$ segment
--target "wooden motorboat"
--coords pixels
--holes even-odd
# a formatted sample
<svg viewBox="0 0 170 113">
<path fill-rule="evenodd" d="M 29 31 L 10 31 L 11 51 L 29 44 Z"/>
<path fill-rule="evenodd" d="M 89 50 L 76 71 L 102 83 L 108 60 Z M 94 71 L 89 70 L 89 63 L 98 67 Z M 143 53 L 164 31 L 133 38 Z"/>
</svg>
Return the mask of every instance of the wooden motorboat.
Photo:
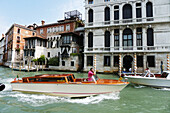
<svg viewBox="0 0 170 113">
<path fill-rule="evenodd" d="M 15 80 L 11 82 L 13 92 L 14 91 L 20 91 L 31 92 L 44 93 L 52 95 L 68 97 L 84 97 L 96 95 L 101 94 L 105 94 L 110 93 L 119 92 L 129 84 L 128 82 L 124 82 L 119 80 L 101 79 L 95 80 L 97 81 L 96 83 L 92 81 L 91 82 L 86 80 L 87 79 L 79 79 L 81 78 L 76 79 L 73 74 L 60 74 L 62 75 L 56 74 L 51 75 L 49 74 L 45 74 L 43 75 L 36 75 L 33 77 L 25 77 L 21 79 Z"/>
<path fill-rule="evenodd" d="M 126 75 L 123 77 L 127 78 L 130 83 L 137 84 L 141 85 L 154 87 L 161 88 L 170 88 L 170 71 L 164 71 L 162 74 L 158 75 L 158 73 L 155 77 L 155 74 L 152 74 L 148 75 L 150 74 L 140 75 L 135 75 L 137 76 L 133 75 Z"/>
</svg>

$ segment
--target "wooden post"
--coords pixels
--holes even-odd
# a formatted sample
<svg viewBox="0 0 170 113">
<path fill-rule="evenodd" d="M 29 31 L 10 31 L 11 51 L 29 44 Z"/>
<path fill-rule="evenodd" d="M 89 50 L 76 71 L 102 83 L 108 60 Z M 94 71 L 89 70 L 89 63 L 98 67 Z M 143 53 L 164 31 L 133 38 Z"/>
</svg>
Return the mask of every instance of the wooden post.
<svg viewBox="0 0 170 113">
<path fill-rule="evenodd" d="M 136 52 L 134 55 L 134 71 L 135 77 L 137 72 L 136 59 Z"/>
<path fill-rule="evenodd" d="M 96 76 L 96 68 L 97 70 L 96 65 L 96 54 L 94 57 L 94 73 Z"/>
<path fill-rule="evenodd" d="M 36 60 L 36 66 L 38 72 L 38 62 Z"/>
<path fill-rule="evenodd" d="M 40 62 L 38 62 L 38 69 L 40 69 Z"/>
<path fill-rule="evenodd" d="M 27 69 L 29 73 L 29 61 L 28 63 L 28 69 Z"/>
<path fill-rule="evenodd" d="M 167 56 L 167 71 L 169 71 L 169 53 Z"/>
<path fill-rule="evenodd" d="M 119 56 L 119 76 L 121 77 L 122 66 L 121 63 L 122 65 L 121 59 L 122 55 L 121 57 L 121 53 Z"/>
<path fill-rule="evenodd" d="M 21 62 L 20 60 L 19 70 L 21 71 Z"/>
<path fill-rule="evenodd" d="M 13 62 L 12 64 L 12 71 L 13 69 Z"/>
<path fill-rule="evenodd" d="M 43 61 L 42 63 L 42 72 L 43 70 Z"/>
</svg>

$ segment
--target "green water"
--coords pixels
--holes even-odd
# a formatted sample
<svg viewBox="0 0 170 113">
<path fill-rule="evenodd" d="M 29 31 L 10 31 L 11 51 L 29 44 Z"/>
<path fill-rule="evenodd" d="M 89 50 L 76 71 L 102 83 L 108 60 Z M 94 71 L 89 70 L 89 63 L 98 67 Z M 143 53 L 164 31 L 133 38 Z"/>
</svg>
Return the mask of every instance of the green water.
<svg viewBox="0 0 170 113">
<path fill-rule="evenodd" d="M 38 74 L 47 73 L 51 74 L 64 73 L 62 72 L 32 72 L 28 73 L 22 72 L 12 71 L 8 68 L 0 67 L 0 83 L 4 83 L 6 85 L 6 89 L 2 92 L 0 92 L 0 113 L 170 113 L 170 89 L 156 89 L 147 87 L 130 85 L 123 90 L 120 94 L 114 94 L 100 95 L 92 97 L 89 97 L 81 99 L 72 99 L 38 94 L 27 94 L 19 92 L 12 92 L 11 89 L 10 82 L 18 75 L 21 77 L 37 75 Z M 117 76 L 100 74 L 98 76 L 101 78 L 113 79 L 117 79 Z M 77 77 L 87 77 L 87 73 L 75 73 L 76 78 Z"/>
</svg>

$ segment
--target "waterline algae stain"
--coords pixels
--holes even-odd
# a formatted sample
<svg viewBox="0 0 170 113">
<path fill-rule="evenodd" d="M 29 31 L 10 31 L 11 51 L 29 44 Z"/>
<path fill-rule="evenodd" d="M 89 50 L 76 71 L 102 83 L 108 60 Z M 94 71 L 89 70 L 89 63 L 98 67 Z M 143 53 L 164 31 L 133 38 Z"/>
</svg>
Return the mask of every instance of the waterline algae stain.
<svg viewBox="0 0 170 113">
<path fill-rule="evenodd" d="M 41 94 L 25 93 L 12 91 L 12 86 L 11 88 L 10 82 L 18 75 L 21 77 L 29 76 L 33 76 L 39 74 L 43 74 L 47 73 L 51 74 L 58 73 L 62 73 L 60 72 L 32 72 L 28 73 L 11 71 L 10 69 L 6 68 L 0 67 L 0 83 L 2 83 L 6 86 L 4 91 L 0 92 L 0 113 L 40 113 L 40 112 L 44 113 L 48 112 L 49 113 L 88 113 L 86 112 L 93 113 L 114 113 L 112 112 L 121 113 L 169 113 L 170 111 L 170 98 L 169 93 L 170 95 L 170 89 L 156 89 L 147 87 L 139 86 L 134 86 L 130 85 L 121 92 L 116 94 L 110 94 L 94 96 L 85 98 L 73 99 L 61 97 L 51 96 Z M 118 80 L 117 76 L 109 75 L 102 75 L 101 73 L 100 78 L 106 78 L 110 79 L 117 78 Z M 78 77 L 82 78 L 83 77 L 87 77 L 87 73 L 81 74 L 76 74 L 75 72 L 75 76 Z"/>
</svg>

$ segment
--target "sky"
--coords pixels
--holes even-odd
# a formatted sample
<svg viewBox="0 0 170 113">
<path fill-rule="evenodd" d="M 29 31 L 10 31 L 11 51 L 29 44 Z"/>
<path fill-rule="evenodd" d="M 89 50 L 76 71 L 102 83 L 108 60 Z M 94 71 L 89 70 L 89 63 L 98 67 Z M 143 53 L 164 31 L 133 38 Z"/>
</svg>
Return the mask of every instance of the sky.
<svg viewBox="0 0 170 113">
<path fill-rule="evenodd" d="M 84 18 L 84 12 L 85 14 L 84 7 L 84 0 L 0 0 L 0 38 L 2 37 L 2 33 L 4 33 L 4 35 L 7 31 L 14 23 L 22 25 L 30 25 L 35 23 L 39 25 L 41 25 L 41 20 L 43 20 L 47 23 L 46 24 L 57 22 L 57 20 L 65 19 L 64 18 L 64 12 L 73 11 L 71 10 L 76 10 L 80 11 L 83 15 L 83 20 Z"/>
</svg>

